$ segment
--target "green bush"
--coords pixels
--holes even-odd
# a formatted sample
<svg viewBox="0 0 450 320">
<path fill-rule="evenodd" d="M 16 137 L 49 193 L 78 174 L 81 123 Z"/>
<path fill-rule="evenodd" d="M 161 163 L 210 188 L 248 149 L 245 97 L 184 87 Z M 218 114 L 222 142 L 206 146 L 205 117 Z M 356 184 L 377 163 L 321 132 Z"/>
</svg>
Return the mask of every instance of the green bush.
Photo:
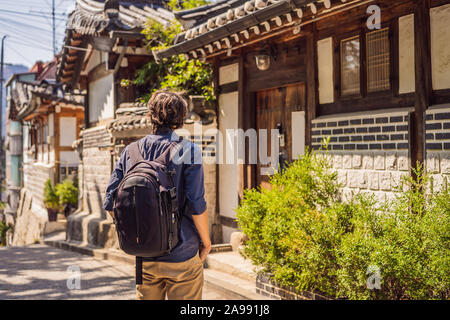
<svg viewBox="0 0 450 320">
<path fill-rule="evenodd" d="M 387 203 L 385 207 L 380 210 L 369 207 L 365 210 L 356 211 L 352 218 L 354 231 L 343 236 L 341 245 L 337 250 L 339 294 L 352 299 L 448 299 L 450 295 L 450 191 L 446 189 L 435 193 L 425 194 L 428 184 L 428 176 L 419 168 L 415 174 L 420 178 L 416 181 L 410 177 L 403 179 L 404 187 L 398 193 L 395 199 Z M 380 272 L 381 290 L 368 290 L 366 285 L 367 271 L 372 266 L 376 266 Z"/>
<path fill-rule="evenodd" d="M 66 180 L 56 186 L 56 192 L 55 192 L 59 199 L 59 204 L 62 206 L 70 205 L 71 206 L 76 207 L 78 203 L 78 189 L 74 182 L 68 179 Z"/>
<path fill-rule="evenodd" d="M 51 209 L 59 209 L 59 198 L 55 191 L 55 190 L 52 185 L 51 179 L 47 179 L 44 186 L 44 204 L 46 208 Z"/>
<path fill-rule="evenodd" d="M 449 297 L 449 246 L 449 232 L 450 198 L 448 190 L 426 197 L 422 194 L 426 184 L 426 178 L 415 184 L 413 179 L 405 180 L 397 198 L 391 203 L 384 205 L 378 203 L 371 197 L 359 195 L 347 202 L 342 202 L 336 173 L 331 170 L 327 155 L 307 152 L 305 156 L 291 164 L 283 173 L 277 173 L 271 179 L 271 189 L 247 190 L 237 212 L 239 226 L 249 237 L 244 254 L 282 285 L 293 287 L 300 291 L 319 291 L 333 297 L 355 299 L 424 299 Z M 381 290 L 368 289 L 367 282 L 374 267 L 380 270 Z"/>
<path fill-rule="evenodd" d="M 6 245 L 6 238 L 7 232 L 13 229 L 12 225 L 4 223 L 5 222 L 0 221 L 0 246 L 2 246 Z"/>
</svg>

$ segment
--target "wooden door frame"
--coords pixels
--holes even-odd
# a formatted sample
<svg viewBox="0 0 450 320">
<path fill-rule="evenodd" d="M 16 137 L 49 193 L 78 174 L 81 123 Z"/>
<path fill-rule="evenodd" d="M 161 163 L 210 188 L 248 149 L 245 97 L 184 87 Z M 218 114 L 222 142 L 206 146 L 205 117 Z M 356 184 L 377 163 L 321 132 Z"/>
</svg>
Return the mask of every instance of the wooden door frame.
<svg viewBox="0 0 450 320">
<path fill-rule="evenodd" d="M 257 93 L 262 91 L 288 87 L 292 86 L 303 85 L 304 87 L 304 105 L 305 117 L 308 112 L 308 86 L 306 81 L 300 81 L 302 82 L 289 83 L 289 84 L 266 88 L 255 91 L 246 92 L 246 102 L 248 102 L 247 107 L 242 109 L 243 117 L 246 121 L 244 123 L 244 131 L 251 128 L 257 129 L 257 122 L 256 97 Z M 243 173 L 244 177 L 243 178 L 245 183 L 243 187 L 245 189 L 249 189 L 258 187 L 258 164 L 249 164 L 248 160 L 249 152 L 249 147 L 247 143 L 245 145 L 246 159 L 246 163 L 244 166 L 245 169 Z M 308 130 L 307 132 L 308 125 L 306 120 L 305 135 L 305 145 L 307 145 Z M 259 159 L 259 147 L 257 153 Z"/>
</svg>

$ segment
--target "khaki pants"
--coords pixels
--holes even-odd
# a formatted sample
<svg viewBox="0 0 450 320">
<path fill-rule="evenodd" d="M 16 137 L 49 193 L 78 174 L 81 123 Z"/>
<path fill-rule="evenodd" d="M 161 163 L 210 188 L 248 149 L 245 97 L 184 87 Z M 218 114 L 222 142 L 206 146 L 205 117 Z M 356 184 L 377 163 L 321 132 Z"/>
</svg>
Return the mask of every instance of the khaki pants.
<svg viewBox="0 0 450 320">
<path fill-rule="evenodd" d="M 203 265 L 198 254 L 185 262 L 174 263 L 170 262 L 151 262 L 143 261 L 142 266 L 142 284 L 136 286 L 136 300 L 164 300 L 167 294 L 167 300 L 202 300 L 203 276 Z"/>
</svg>

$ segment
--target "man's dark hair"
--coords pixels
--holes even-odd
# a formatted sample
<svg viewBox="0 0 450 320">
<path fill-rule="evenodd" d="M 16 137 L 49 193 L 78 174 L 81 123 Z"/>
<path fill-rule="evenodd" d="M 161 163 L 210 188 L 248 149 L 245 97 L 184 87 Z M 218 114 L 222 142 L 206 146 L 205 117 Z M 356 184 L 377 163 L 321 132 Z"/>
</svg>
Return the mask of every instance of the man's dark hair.
<svg viewBox="0 0 450 320">
<path fill-rule="evenodd" d="M 148 115 L 152 124 L 153 129 L 153 133 L 161 129 L 168 129 L 173 130 L 182 127 L 188 111 L 188 103 L 183 93 L 172 92 L 167 90 L 159 90 L 153 94 L 148 103 Z"/>
</svg>

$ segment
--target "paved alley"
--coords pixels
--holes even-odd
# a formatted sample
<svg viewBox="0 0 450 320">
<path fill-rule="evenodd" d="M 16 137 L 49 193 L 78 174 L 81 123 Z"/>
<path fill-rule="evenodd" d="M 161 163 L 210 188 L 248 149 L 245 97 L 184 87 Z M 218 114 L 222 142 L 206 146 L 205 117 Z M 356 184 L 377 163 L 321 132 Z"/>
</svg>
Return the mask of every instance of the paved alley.
<svg viewBox="0 0 450 320">
<path fill-rule="evenodd" d="M 0 248 L 0 300 L 5 299 L 104 299 L 108 300 L 129 299 L 134 299 L 135 295 L 134 274 L 134 266 L 106 260 L 100 260 L 92 257 L 39 244 L 30 246 L 18 247 Z M 202 298 L 214 300 L 230 299 L 225 295 L 205 286 Z"/>
</svg>

